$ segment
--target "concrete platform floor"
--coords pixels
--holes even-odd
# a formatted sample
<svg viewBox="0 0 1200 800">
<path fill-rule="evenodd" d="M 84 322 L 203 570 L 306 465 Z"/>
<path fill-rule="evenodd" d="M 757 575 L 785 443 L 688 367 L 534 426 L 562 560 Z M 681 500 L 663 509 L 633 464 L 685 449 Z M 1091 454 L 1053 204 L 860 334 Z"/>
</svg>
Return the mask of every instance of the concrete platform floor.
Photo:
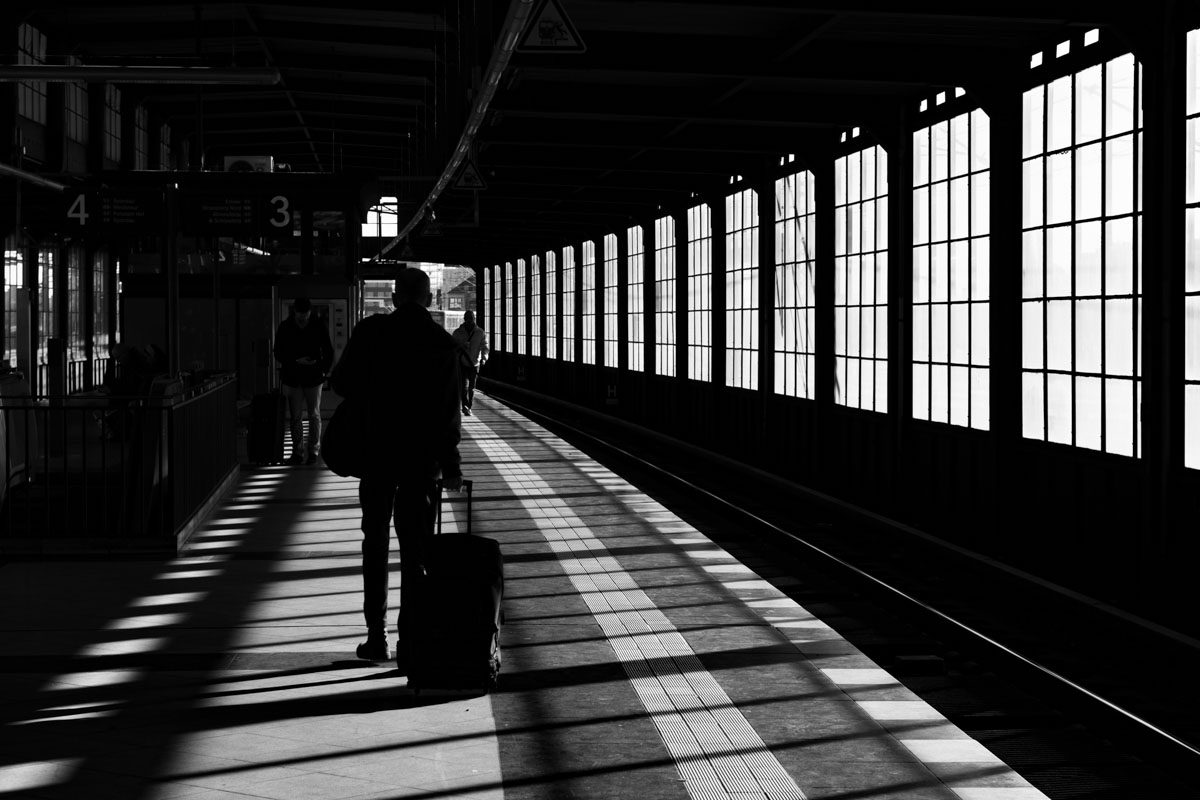
<svg viewBox="0 0 1200 800">
<path fill-rule="evenodd" d="M 179 557 L 167 560 L 11 562 L 0 567 L 0 797 L 147 800 L 415 798 L 639 798 L 820 798 L 1037 800 L 1045 796 L 804 608 L 637 488 L 530 421 L 481 395 L 474 416 L 464 418 L 464 472 L 475 481 L 474 532 L 498 539 L 507 560 L 501 687 L 487 697 L 413 695 L 394 666 L 356 660 L 353 647 L 362 639 L 357 484 L 317 466 L 249 468 Z M 456 496 L 448 505 L 448 529 L 461 525 L 463 504 Z M 393 564 L 393 604 L 398 600 L 399 564 Z"/>
</svg>

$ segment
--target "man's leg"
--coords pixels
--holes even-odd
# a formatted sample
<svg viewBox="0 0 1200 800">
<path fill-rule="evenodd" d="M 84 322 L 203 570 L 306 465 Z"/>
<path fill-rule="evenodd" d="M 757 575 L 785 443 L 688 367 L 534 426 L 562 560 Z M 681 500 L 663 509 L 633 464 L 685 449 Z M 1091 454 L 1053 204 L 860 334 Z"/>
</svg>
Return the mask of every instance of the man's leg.
<svg viewBox="0 0 1200 800">
<path fill-rule="evenodd" d="M 290 422 L 290 435 L 292 446 L 292 453 L 289 463 L 301 463 L 303 459 L 303 425 L 304 399 L 302 388 L 284 384 L 281 388 L 288 403 Z"/>
<path fill-rule="evenodd" d="M 431 468 L 417 475 L 413 475 L 403 480 L 397 487 L 395 495 L 394 521 L 401 557 L 401 606 L 398 618 L 399 641 L 397 649 L 397 661 L 401 662 L 409 637 L 410 615 L 414 612 L 416 583 L 421 573 L 421 562 L 424 546 L 434 534 L 435 513 L 438 500 L 437 488 L 433 475 L 435 471 Z"/>
<path fill-rule="evenodd" d="M 473 368 L 468 368 L 464 373 L 464 383 L 465 381 L 463 405 L 466 411 L 470 412 L 473 406 L 473 397 L 478 375 L 478 371 Z"/>
<path fill-rule="evenodd" d="M 363 612 L 369 640 L 358 648 L 360 657 L 387 659 L 386 637 L 389 569 L 390 531 L 395 484 L 385 479 L 362 478 L 359 485 L 359 497 L 362 514 L 361 528 L 363 535 L 362 548 Z"/>
<path fill-rule="evenodd" d="M 321 424 L 321 417 L 320 408 L 322 384 L 311 387 L 306 387 L 303 391 L 308 420 L 307 463 L 316 463 L 316 458 L 320 450 Z"/>
</svg>

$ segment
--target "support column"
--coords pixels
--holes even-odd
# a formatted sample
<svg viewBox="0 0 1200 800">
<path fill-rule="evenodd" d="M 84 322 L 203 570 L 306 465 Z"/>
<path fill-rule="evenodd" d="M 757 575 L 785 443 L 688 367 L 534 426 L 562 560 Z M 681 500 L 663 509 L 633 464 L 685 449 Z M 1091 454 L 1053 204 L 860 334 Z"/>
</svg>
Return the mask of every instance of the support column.
<svg viewBox="0 0 1200 800">
<path fill-rule="evenodd" d="M 1013 87 L 993 92 L 984 107 L 990 118 L 991 157 L 990 166 L 990 345 L 990 427 L 994 444 L 995 504 L 991 532 L 1004 541 L 1003 531 L 1018 523 L 1018 515 L 1026 512 L 1003 499 L 1020 496 L 1021 492 L 1014 479 L 1021 472 L 1022 410 L 1022 127 L 1023 106 L 1021 89 Z"/>
<path fill-rule="evenodd" d="M 1182 577 L 1172 556 L 1193 547 L 1183 538 L 1192 536 L 1186 527 L 1171 523 L 1179 506 L 1178 488 L 1183 466 L 1183 416 L 1185 220 L 1186 186 L 1183 166 L 1186 131 L 1186 28 L 1174 3 L 1148 11 L 1146 42 L 1139 55 L 1143 67 L 1142 106 L 1145 121 L 1143 163 L 1143 316 L 1141 417 L 1143 474 L 1143 527 L 1139 563 L 1143 600 L 1152 608 L 1172 599 L 1163 595 L 1180 590 Z"/>
<path fill-rule="evenodd" d="M 727 265 L 725 241 L 726 237 L 726 219 L 725 192 L 712 197 L 705 197 L 711 209 L 711 261 L 712 265 L 711 288 L 712 311 L 711 326 L 711 386 L 715 398 L 723 394 L 722 387 L 726 386 L 726 345 L 727 323 L 726 275 Z"/>
<path fill-rule="evenodd" d="M 677 379 L 684 382 L 690 378 L 689 330 L 688 313 L 690 292 L 689 283 L 689 237 L 688 232 L 689 208 L 674 216 L 675 226 L 675 283 L 676 287 L 675 300 L 675 354 Z"/>
<path fill-rule="evenodd" d="M 887 132 L 888 226 L 887 248 L 888 258 L 887 310 L 888 326 L 887 360 L 888 364 L 887 407 L 890 424 L 891 448 L 891 471 L 887 505 L 909 518 L 908 499 L 917 495 L 909 489 L 909 481 L 921 479 L 909 467 L 907 441 L 912 423 L 912 143 L 906 105 L 897 107 Z"/>
<path fill-rule="evenodd" d="M 778 205 L 775 195 L 775 174 L 778 170 L 770 160 L 765 166 L 765 176 L 754 186 L 758 193 L 758 242 L 759 258 L 757 303 L 758 307 L 758 384 L 760 403 L 760 439 L 764 444 L 772 442 L 775 421 L 771 412 L 775 406 L 773 399 L 775 382 L 774 357 L 775 310 L 774 295 L 776 256 L 774 244 Z M 781 454 L 772 446 L 769 452 L 770 463 L 774 464 Z"/>
<path fill-rule="evenodd" d="M 831 420 L 838 392 L 836 367 L 835 290 L 835 230 L 835 159 L 831 153 L 812 166 L 816 210 L 815 223 L 815 348 L 815 392 L 817 428 L 820 432 L 822 451 L 826 453 L 833 444 L 828 435 L 832 429 Z"/>
<path fill-rule="evenodd" d="M 178 193 L 170 184 L 163 189 L 166 203 L 166 226 L 163 253 L 167 292 L 165 321 L 167 342 L 168 371 L 172 376 L 178 373 L 181 364 L 179 326 L 179 301 L 180 287 L 178 257 L 179 249 Z"/>
<path fill-rule="evenodd" d="M 642 295 L 643 333 L 643 367 L 647 382 L 657 373 L 658 352 L 657 311 L 658 307 L 657 288 L 657 277 L 658 239 L 657 222 L 660 217 L 656 213 L 648 225 L 644 226 L 643 245 L 643 291 Z"/>
</svg>

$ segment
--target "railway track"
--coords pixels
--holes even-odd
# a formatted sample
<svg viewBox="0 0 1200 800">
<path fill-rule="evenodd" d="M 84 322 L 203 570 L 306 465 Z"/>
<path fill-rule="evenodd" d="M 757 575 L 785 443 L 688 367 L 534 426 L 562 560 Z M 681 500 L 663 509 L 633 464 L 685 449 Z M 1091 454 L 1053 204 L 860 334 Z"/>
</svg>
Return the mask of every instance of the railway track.
<svg viewBox="0 0 1200 800">
<path fill-rule="evenodd" d="M 1192 679 L 1200 673 L 1200 647 L 1193 641 L 928 537 L 822 499 L 763 474 L 579 408 L 495 384 L 488 393 L 534 419 L 648 491 L 818 616 L 1055 800 L 1200 797 L 1188 778 L 1200 765 L 1200 729 Z"/>
</svg>

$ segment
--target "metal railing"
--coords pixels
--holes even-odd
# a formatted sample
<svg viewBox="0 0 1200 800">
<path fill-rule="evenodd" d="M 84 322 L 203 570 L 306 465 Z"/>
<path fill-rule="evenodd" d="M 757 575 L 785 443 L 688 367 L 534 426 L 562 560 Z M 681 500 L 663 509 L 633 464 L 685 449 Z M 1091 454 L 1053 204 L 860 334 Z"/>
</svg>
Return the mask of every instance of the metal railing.
<svg viewBox="0 0 1200 800">
<path fill-rule="evenodd" d="M 66 389 L 68 394 L 73 394 L 91 388 L 87 383 L 88 371 L 88 362 L 85 358 L 81 360 L 70 360 L 67 364 Z"/>
<path fill-rule="evenodd" d="M 180 381 L 158 381 L 150 396 L 68 396 L 37 398 L 27 395 L 0 396 L 0 549 L 32 551 L 138 547 L 174 549 L 176 535 L 237 465 L 236 432 L 236 383 L 233 375 L 219 375 L 185 388 Z"/>
<path fill-rule="evenodd" d="M 110 357 L 97 357 L 92 360 L 92 380 L 91 387 L 99 387 L 103 385 L 105 374 L 107 371 L 111 360 Z"/>
</svg>

